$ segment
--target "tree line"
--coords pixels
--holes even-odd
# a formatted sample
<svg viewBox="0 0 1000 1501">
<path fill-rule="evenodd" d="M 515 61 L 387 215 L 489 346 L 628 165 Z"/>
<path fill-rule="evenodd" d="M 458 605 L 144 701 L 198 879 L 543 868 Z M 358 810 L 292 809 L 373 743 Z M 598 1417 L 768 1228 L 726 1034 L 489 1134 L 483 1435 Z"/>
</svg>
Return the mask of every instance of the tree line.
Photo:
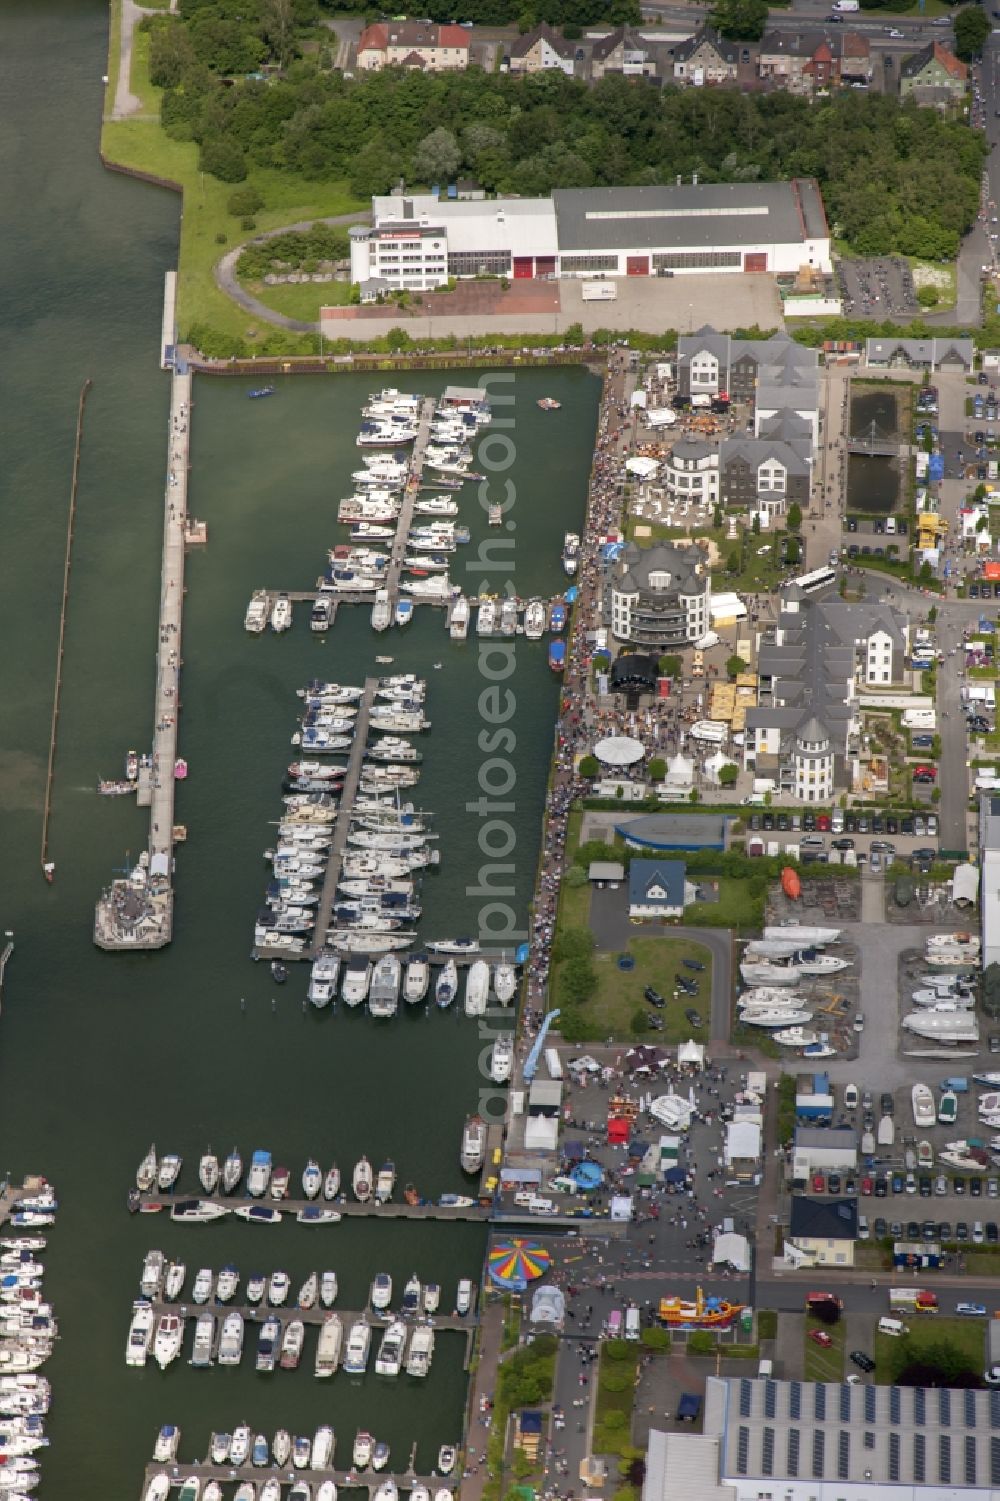
<svg viewBox="0 0 1000 1501">
<path fill-rule="evenodd" d="M 360 199 L 400 184 L 421 189 L 471 173 L 491 192 L 545 196 L 556 187 L 673 183 L 677 175 L 706 182 L 771 180 L 813 176 L 820 180 L 832 232 L 860 254 L 897 252 L 942 259 L 955 255 L 960 237 L 975 221 L 984 148 L 981 136 L 964 125 L 884 96 L 847 91 L 816 102 L 783 93 L 748 95 L 734 90 L 654 89 L 609 76 L 592 87 L 557 70 L 524 77 L 469 71 L 431 75 L 392 69 L 348 79 L 321 66 L 316 56 L 293 61 L 275 77 L 231 76 L 237 31 L 246 25 L 218 14 L 238 7 L 252 14 L 276 5 L 305 6 L 313 0 L 181 0 L 182 16 L 151 19 L 150 75 L 164 90 L 160 115 L 167 134 L 199 143 L 202 169 L 225 181 L 240 182 L 258 165 L 313 180 L 346 180 Z M 276 56 L 275 32 L 260 24 L 254 58 L 255 72 Z"/>
</svg>

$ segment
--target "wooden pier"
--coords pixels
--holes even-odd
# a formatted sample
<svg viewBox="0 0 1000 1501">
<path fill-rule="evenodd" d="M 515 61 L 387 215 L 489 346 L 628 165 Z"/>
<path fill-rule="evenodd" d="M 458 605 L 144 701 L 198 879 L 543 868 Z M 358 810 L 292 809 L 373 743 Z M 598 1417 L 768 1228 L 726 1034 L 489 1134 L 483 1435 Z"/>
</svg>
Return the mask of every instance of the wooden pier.
<svg viewBox="0 0 1000 1501">
<path fill-rule="evenodd" d="M 102 893 L 95 910 L 94 943 L 103 949 L 114 951 L 148 950 L 166 946 L 172 939 L 173 903 L 175 768 L 177 753 L 191 415 L 192 374 L 185 365 L 172 369 L 167 482 L 165 488 L 152 761 L 148 793 L 150 816 L 147 856 L 137 870 L 114 882 Z"/>
<path fill-rule="evenodd" d="M 249 1460 L 240 1467 L 180 1463 L 166 1464 L 152 1463 L 146 1467 L 142 1495 L 146 1495 L 152 1480 L 159 1475 L 167 1475 L 174 1489 L 191 1477 L 198 1477 L 203 1484 L 213 1479 L 224 1485 L 242 1479 L 252 1479 L 258 1486 L 270 1479 L 275 1479 L 284 1485 L 290 1485 L 297 1481 L 305 1481 L 315 1488 L 325 1480 L 332 1480 L 339 1490 L 364 1490 L 370 1499 L 384 1481 L 392 1479 L 401 1493 L 423 1485 L 433 1497 L 442 1487 L 457 1489 L 458 1477 L 420 1476 L 412 1472 L 375 1471 L 293 1469 L 290 1460 L 287 1468 L 279 1469 L 273 1466 L 252 1467 Z"/>
<path fill-rule="evenodd" d="M 47 765 L 44 792 L 40 855 L 40 865 L 47 879 L 51 879 L 53 868 L 49 860 L 49 836 L 56 750 L 57 746 L 64 653 L 70 582 L 85 408 L 92 381 L 88 376 L 81 389 L 78 405 L 64 559 L 63 578 Z"/>
<path fill-rule="evenodd" d="M 394 609 L 400 595 L 400 583 L 403 564 L 413 523 L 414 507 L 421 484 L 425 452 L 430 438 L 430 431 L 435 412 L 434 398 L 425 398 L 421 404 L 417 436 L 410 456 L 408 480 L 403 493 L 402 503 L 386 576 L 386 584 L 390 605 Z"/>
<path fill-rule="evenodd" d="M 352 815 L 367 746 L 371 713 L 379 680 L 369 677 L 365 682 L 355 721 L 355 728 L 337 813 L 325 876 L 318 906 L 310 956 L 314 957 L 325 948 L 350 828 Z"/>
<path fill-rule="evenodd" d="M 445 1220 L 472 1222 L 486 1222 L 490 1217 L 492 1209 L 476 1200 L 473 1204 L 461 1206 L 432 1203 L 409 1204 L 404 1201 L 377 1203 L 374 1198 L 364 1202 L 344 1199 L 330 1203 L 322 1200 L 254 1198 L 246 1195 L 233 1195 L 217 1201 L 229 1209 L 264 1204 L 279 1211 L 284 1219 L 294 1223 L 296 1214 L 307 1208 L 332 1208 L 344 1218 L 371 1217 L 382 1219 Z M 176 1198 L 154 1191 L 139 1194 L 139 1212 L 169 1211 L 174 1203 L 196 1195 L 182 1195 Z M 337 1221 L 318 1227 L 335 1230 Z M 185 1220 L 174 1220 L 172 1224 L 185 1225 Z M 207 1198 L 199 1189 L 197 1197 Z M 475 1197 L 471 1189 L 467 1197 Z"/>
<path fill-rule="evenodd" d="M 158 1319 L 163 1314 L 177 1314 L 187 1319 L 194 1319 L 205 1314 L 213 1314 L 221 1319 L 233 1312 L 240 1314 L 248 1326 L 259 1326 L 272 1315 L 280 1321 L 283 1331 L 287 1324 L 297 1319 L 307 1326 L 321 1327 L 330 1315 L 336 1313 L 346 1327 L 364 1318 L 372 1322 L 373 1332 L 384 1331 L 393 1320 L 401 1319 L 410 1331 L 424 1324 L 429 1325 L 436 1332 L 456 1332 L 470 1336 L 479 1321 L 471 1313 L 465 1317 L 458 1314 L 409 1317 L 395 1310 L 378 1311 L 369 1306 L 360 1310 L 345 1310 L 338 1307 L 329 1308 L 318 1306 L 305 1310 L 292 1305 L 271 1306 L 265 1302 L 255 1305 L 242 1305 L 230 1302 L 211 1301 L 203 1304 L 196 1304 L 180 1299 L 171 1301 L 157 1300 L 152 1301 L 154 1317 Z"/>
</svg>

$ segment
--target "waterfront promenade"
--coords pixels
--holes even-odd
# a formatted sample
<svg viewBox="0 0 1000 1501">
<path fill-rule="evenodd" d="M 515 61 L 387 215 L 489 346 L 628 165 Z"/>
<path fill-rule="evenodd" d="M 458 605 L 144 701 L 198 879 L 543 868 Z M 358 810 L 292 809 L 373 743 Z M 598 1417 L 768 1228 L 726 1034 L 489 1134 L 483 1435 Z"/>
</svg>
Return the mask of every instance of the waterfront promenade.
<svg viewBox="0 0 1000 1501">
<path fill-rule="evenodd" d="M 177 754 L 189 462 L 192 376 L 186 365 L 172 372 L 167 474 L 163 506 L 163 530 L 152 749 L 149 773 L 149 834 L 146 857 L 128 879 L 114 882 L 101 894 L 95 913 L 94 942 L 106 950 L 155 949 L 167 945 L 172 939 L 175 777 Z"/>
</svg>

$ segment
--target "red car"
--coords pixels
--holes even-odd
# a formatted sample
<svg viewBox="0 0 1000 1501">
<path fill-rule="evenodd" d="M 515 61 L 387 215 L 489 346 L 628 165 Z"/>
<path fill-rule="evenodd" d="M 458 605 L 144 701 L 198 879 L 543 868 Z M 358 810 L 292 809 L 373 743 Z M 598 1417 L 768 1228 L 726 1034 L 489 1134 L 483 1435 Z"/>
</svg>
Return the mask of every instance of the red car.
<svg viewBox="0 0 1000 1501">
<path fill-rule="evenodd" d="M 814 1329 L 809 1331 L 809 1336 L 813 1341 L 822 1346 L 827 1347 L 831 1346 L 833 1342 L 831 1336 L 823 1330 Z"/>
<path fill-rule="evenodd" d="M 863 1196 L 871 1196 L 874 1190 L 874 1180 L 870 1177 L 864 1177 L 861 1182 L 860 1191 Z"/>
<path fill-rule="evenodd" d="M 812 1179 L 812 1191 L 815 1193 L 824 1193 L 826 1185 L 825 1178 L 823 1172 L 815 1172 Z"/>
<path fill-rule="evenodd" d="M 914 777 L 927 778 L 933 779 L 936 778 L 937 772 L 935 767 L 921 764 L 916 766 L 913 773 Z"/>
<path fill-rule="evenodd" d="M 817 815 L 816 822 L 817 830 L 823 832 L 829 832 L 831 825 L 830 815 L 824 813 Z"/>
</svg>

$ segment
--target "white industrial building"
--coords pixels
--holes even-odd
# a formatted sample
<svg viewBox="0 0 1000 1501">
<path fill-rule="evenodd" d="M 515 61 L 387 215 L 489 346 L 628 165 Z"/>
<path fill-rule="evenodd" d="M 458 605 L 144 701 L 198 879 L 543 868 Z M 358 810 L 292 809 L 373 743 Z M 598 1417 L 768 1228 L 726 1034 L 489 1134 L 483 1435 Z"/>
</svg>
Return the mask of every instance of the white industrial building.
<svg viewBox="0 0 1000 1501">
<path fill-rule="evenodd" d="M 679 1494 L 689 1501 L 960 1501 L 993 1501 L 1000 1489 L 1000 1391 L 890 1386 L 871 1383 L 816 1383 L 708 1376 L 706 1383 L 702 1434 L 650 1431 L 642 1501 L 670 1501 Z"/>
<path fill-rule="evenodd" d="M 517 279 L 675 275 L 687 272 L 764 273 L 792 277 L 806 267 L 830 273 L 830 237 L 819 187 L 813 179 L 768 183 L 698 184 L 617 188 L 557 189 L 549 199 L 500 198 L 473 202 L 443 200 L 435 194 L 402 194 L 372 198 L 372 225 L 350 229 L 352 283 L 381 277 L 394 288 L 422 290 L 444 284 L 451 277 L 494 275 Z"/>
</svg>

